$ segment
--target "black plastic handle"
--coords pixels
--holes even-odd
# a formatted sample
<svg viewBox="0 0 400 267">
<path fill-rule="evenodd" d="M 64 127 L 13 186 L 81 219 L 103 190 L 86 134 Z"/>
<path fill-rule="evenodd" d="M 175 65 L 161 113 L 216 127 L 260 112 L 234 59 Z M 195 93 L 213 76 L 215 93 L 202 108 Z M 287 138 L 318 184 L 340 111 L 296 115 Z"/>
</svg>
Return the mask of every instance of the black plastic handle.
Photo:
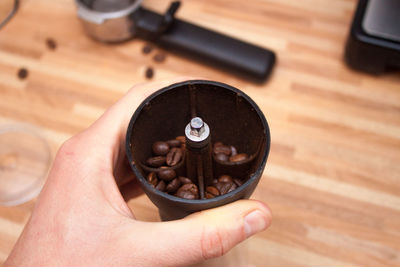
<svg viewBox="0 0 400 267">
<path fill-rule="evenodd" d="M 163 20 L 163 16 L 148 10 L 142 9 L 136 21 L 136 32 L 142 37 L 151 40 L 170 51 L 178 53 L 201 61 L 213 66 L 223 68 L 230 72 L 256 80 L 261 82 L 267 79 L 275 63 L 275 56 L 274 52 L 230 37 L 195 25 L 175 18 L 167 30 L 155 37 L 154 34 L 160 26 Z"/>
</svg>

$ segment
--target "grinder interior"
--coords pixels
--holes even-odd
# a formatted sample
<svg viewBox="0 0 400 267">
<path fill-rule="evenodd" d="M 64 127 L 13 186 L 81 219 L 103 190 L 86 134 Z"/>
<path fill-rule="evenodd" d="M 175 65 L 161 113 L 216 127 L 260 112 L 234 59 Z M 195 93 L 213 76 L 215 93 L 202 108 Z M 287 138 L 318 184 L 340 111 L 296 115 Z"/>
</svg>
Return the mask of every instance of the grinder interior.
<svg viewBox="0 0 400 267">
<path fill-rule="evenodd" d="M 211 142 L 214 143 L 219 141 L 236 147 L 238 151 L 247 153 L 250 157 L 246 164 L 222 163 L 213 160 L 213 167 L 214 179 L 223 174 L 227 174 L 245 181 L 259 168 L 265 167 L 260 165 L 264 155 L 269 152 L 269 134 L 266 122 L 261 112 L 251 99 L 235 88 L 214 82 L 200 81 L 190 81 L 184 83 L 171 86 L 157 92 L 144 101 L 135 113 L 131 127 L 130 145 L 133 162 L 144 178 L 148 174 L 143 167 L 145 160 L 152 156 L 151 146 L 154 142 L 170 140 L 178 136 L 183 136 L 185 127 L 193 117 L 199 116 L 209 125 L 211 134 Z"/>
</svg>

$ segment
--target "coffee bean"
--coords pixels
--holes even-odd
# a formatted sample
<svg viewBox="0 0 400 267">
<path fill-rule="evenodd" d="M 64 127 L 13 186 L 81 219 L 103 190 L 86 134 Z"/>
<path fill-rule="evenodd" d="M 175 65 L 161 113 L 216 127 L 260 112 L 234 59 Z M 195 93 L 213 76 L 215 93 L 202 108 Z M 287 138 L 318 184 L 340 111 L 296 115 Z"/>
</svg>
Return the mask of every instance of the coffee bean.
<svg viewBox="0 0 400 267">
<path fill-rule="evenodd" d="M 181 184 L 180 180 L 177 178 L 174 179 L 167 185 L 166 190 L 167 192 L 172 194 L 176 192 L 180 186 Z"/>
<path fill-rule="evenodd" d="M 47 38 L 46 40 L 46 44 L 48 48 L 48 49 L 53 50 L 55 50 L 57 46 L 57 43 L 51 38 Z"/>
<path fill-rule="evenodd" d="M 233 156 L 237 155 L 237 150 L 234 146 L 230 146 L 231 150 L 231 156 Z"/>
<path fill-rule="evenodd" d="M 188 191 L 195 195 L 198 199 L 198 189 L 196 185 L 192 183 L 188 184 L 185 184 L 181 186 L 178 190 L 178 194 L 179 192 L 180 191 Z"/>
<path fill-rule="evenodd" d="M 175 166 L 176 165 L 180 162 L 183 156 L 183 152 L 182 149 L 174 147 L 170 151 L 167 155 L 166 157 L 166 161 L 167 165 L 171 166 Z"/>
<path fill-rule="evenodd" d="M 143 46 L 142 50 L 143 54 L 148 54 L 153 50 L 153 46 L 149 44 L 147 44 Z"/>
<path fill-rule="evenodd" d="M 164 180 L 166 181 L 170 181 L 176 177 L 176 172 L 172 169 L 168 168 L 164 168 L 160 170 L 159 170 L 157 174 L 159 178 Z"/>
<path fill-rule="evenodd" d="M 223 146 L 223 143 L 221 142 L 218 142 L 214 143 L 214 147 L 213 145 L 214 148 L 218 146 Z"/>
<path fill-rule="evenodd" d="M 245 160 L 248 159 L 248 155 L 245 153 L 241 153 L 234 156 L 232 156 L 228 159 L 232 162 L 240 162 Z"/>
<path fill-rule="evenodd" d="M 218 182 L 215 186 L 219 191 L 221 195 L 223 195 L 232 191 L 236 189 L 237 188 L 236 184 L 232 182 L 230 183 Z"/>
<path fill-rule="evenodd" d="M 181 184 L 185 184 L 192 183 L 192 182 L 189 178 L 181 176 L 180 175 L 179 179 L 181 183 Z"/>
<path fill-rule="evenodd" d="M 243 182 L 240 180 L 236 178 L 233 180 L 235 184 L 239 187 L 239 186 L 243 185 Z"/>
<path fill-rule="evenodd" d="M 182 144 L 181 143 L 180 141 L 176 139 L 171 139 L 173 140 L 168 140 L 167 143 L 170 147 L 178 147 Z"/>
<path fill-rule="evenodd" d="M 176 140 L 178 140 L 182 143 L 180 144 L 185 144 L 186 140 L 186 137 L 184 136 L 178 136 L 177 135 Z"/>
<path fill-rule="evenodd" d="M 219 161 L 226 162 L 229 160 L 229 156 L 225 155 L 227 154 L 221 153 L 219 153 L 215 155 L 215 159 Z"/>
<path fill-rule="evenodd" d="M 147 177 L 147 181 L 154 187 L 157 185 L 158 181 L 156 173 L 152 172 L 150 173 L 149 173 Z"/>
<path fill-rule="evenodd" d="M 23 79 L 27 78 L 29 73 L 27 69 L 25 68 L 20 68 L 18 71 L 17 75 L 19 79 L 23 80 Z"/>
<path fill-rule="evenodd" d="M 158 156 L 162 156 L 166 155 L 169 151 L 169 146 L 167 142 L 158 141 L 158 142 L 153 143 L 152 148 L 153 153 Z"/>
<path fill-rule="evenodd" d="M 220 146 L 214 146 L 213 152 L 216 154 L 222 153 L 228 156 L 230 156 L 231 152 L 231 148 L 228 146 L 222 145 L 218 145 Z"/>
<path fill-rule="evenodd" d="M 155 188 L 159 190 L 160 191 L 164 192 L 166 188 L 166 183 L 162 180 L 160 180 Z"/>
<path fill-rule="evenodd" d="M 149 79 L 153 78 L 154 75 L 154 71 L 152 67 L 147 67 L 147 68 L 145 72 L 145 76 L 148 80 Z"/>
<path fill-rule="evenodd" d="M 206 199 L 210 199 L 216 197 L 212 194 L 207 192 L 205 192 L 205 197 Z"/>
<path fill-rule="evenodd" d="M 157 53 L 153 58 L 154 61 L 160 63 L 164 62 L 166 58 L 166 55 L 163 53 Z"/>
<path fill-rule="evenodd" d="M 147 158 L 146 164 L 151 167 L 156 167 L 156 168 L 161 166 L 166 162 L 166 158 L 163 156 L 155 156 L 157 157 L 152 157 L 148 159 Z"/>
<path fill-rule="evenodd" d="M 212 186 L 208 186 L 206 189 L 206 193 L 207 192 L 215 196 L 219 196 L 220 194 L 220 193 L 216 187 Z"/>
<path fill-rule="evenodd" d="M 198 199 L 198 195 L 197 197 L 196 195 L 189 191 L 181 190 L 180 192 L 178 189 L 178 193 L 177 191 L 176 196 L 182 198 L 191 200 L 196 199 Z"/>
<path fill-rule="evenodd" d="M 232 177 L 228 175 L 222 175 L 218 178 L 218 182 L 232 183 L 233 181 Z"/>
</svg>

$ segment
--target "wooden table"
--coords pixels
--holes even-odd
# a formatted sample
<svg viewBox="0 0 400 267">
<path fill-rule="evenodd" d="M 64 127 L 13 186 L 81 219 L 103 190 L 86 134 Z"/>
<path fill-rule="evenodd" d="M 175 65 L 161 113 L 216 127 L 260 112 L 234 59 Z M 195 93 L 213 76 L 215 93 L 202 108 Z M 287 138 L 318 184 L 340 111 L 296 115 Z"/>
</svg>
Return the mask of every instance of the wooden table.
<svg viewBox="0 0 400 267">
<path fill-rule="evenodd" d="M 144 42 L 139 40 L 116 45 L 106 45 L 92 41 L 85 35 L 77 18 L 73 0 L 23 0 L 17 15 L 0 33 L 0 125 L 23 122 L 38 127 L 49 142 L 54 153 L 63 141 L 88 126 L 134 84 L 146 81 L 144 74 L 146 67 L 151 66 L 155 69 L 155 80 L 181 75 L 199 75 L 236 86 L 251 96 L 262 109 L 269 122 L 272 134 L 272 145 L 269 159 L 261 182 L 252 197 L 267 202 L 273 210 L 273 224 L 270 229 L 250 239 L 220 259 L 208 262 L 204 266 L 219 266 L 223 263 L 230 266 L 400 266 L 400 82 L 399 73 L 375 77 L 350 70 L 343 62 L 343 49 L 357 1 L 291 0 L 218 0 L 184 1 L 179 17 L 274 50 L 279 58 L 270 80 L 265 84 L 257 85 L 205 66 L 168 54 L 165 64 L 155 63 L 152 58 L 160 49 L 146 55 L 141 52 Z M 0 207 L 0 263 L 4 261 L 28 219 L 34 205 L 33 201 L 15 207 Z M 128 203 L 140 220 L 159 221 L 156 208 L 145 195 Z M 160 12 L 166 9 L 168 1 L 146 0 L 144 5 Z M 30 72 L 26 80 L 18 80 L 16 73 L 23 66 Z M 52 38 L 59 44 L 54 51 L 46 47 L 46 38 Z"/>
</svg>

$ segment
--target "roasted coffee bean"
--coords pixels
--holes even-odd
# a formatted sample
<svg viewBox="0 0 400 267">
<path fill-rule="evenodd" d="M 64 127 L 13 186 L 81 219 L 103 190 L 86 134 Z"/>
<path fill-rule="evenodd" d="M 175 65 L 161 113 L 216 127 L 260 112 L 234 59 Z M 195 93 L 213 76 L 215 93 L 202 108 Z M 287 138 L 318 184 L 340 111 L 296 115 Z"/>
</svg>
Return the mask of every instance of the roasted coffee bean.
<svg viewBox="0 0 400 267">
<path fill-rule="evenodd" d="M 153 78 L 154 74 L 154 71 L 152 67 L 147 67 L 145 72 L 145 76 L 148 80 L 149 79 Z"/>
<path fill-rule="evenodd" d="M 147 181 L 154 187 L 158 184 L 158 181 L 156 173 L 152 172 L 150 173 L 149 173 L 147 177 Z"/>
<path fill-rule="evenodd" d="M 221 153 L 219 153 L 215 155 L 215 159 L 219 161 L 226 162 L 229 160 L 229 156 L 225 155 L 227 154 Z"/>
<path fill-rule="evenodd" d="M 248 159 L 248 155 L 245 153 L 241 153 L 234 156 L 232 156 L 228 159 L 232 162 L 237 162 L 246 161 L 244 160 Z"/>
<path fill-rule="evenodd" d="M 177 135 L 176 140 L 178 140 L 182 143 L 180 144 L 185 144 L 186 140 L 185 136 L 178 136 Z"/>
<path fill-rule="evenodd" d="M 181 183 L 181 184 L 185 184 L 192 183 L 192 182 L 189 178 L 181 176 L 180 175 L 179 179 Z"/>
<path fill-rule="evenodd" d="M 216 197 L 210 193 L 206 192 L 205 193 L 205 198 L 208 199 L 209 199 Z"/>
<path fill-rule="evenodd" d="M 228 175 L 222 175 L 218 178 L 218 182 L 232 183 L 233 181 L 232 177 Z"/>
<path fill-rule="evenodd" d="M 147 44 L 143 46 L 142 50 L 143 54 L 148 54 L 153 50 L 153 46 L 149 44 Z"/>
<path fill-rule="evenodd" d="M 166 158 L 163 156 L 155 156 L 157 157 L 152 157 L 148 159 L 147 158 L 146 164 L 151 167 L 156 167 L 156 168 L 161 166 L 166 163 Z"/>
<path fill-rule="evenodd" d="M 169 168 L 161 168 L 163 169 L 159 170 L 157 174 L 159 178 L 166 181 L 170 181 L 176 177 L 176 173 L 173 169 Z"/>
<path fill-rule="evenodd" d="M 232 191 L 236 189 L 237 187 L 237 185 L 236 184 L 232 182 L 230 183 L 218 182 L 215 186 L 219 191 L 221 195 L 223 195 Z"/>
<path fill-rule="evenodd" d="M 233 156 L 237 155 L 237 150 L 234 146 L 230 146 L 231 150 L 231 156 Z"/>
<path fill-rule="evenodd" d="M 214 148 L 218 146 L 223 146 L 223 143 L 221 142 L 218 142 L 214 143 L 214 147 L 213 145 Z"/>
<path fill-rule="evenodd" d="M 166 57 L 167 56 L 163 53 L 156 53 L 158 54 L 154 55 L 153 60 L 156 62 L 161 63 L 165 61 Z"/>
<path fill-rule="evenodd" d="M 158 156 L 165 156 L 169 152 L 170 148 L 167 142 L 158 141 L 158 142 L 153 143 L 152 148 L 153 153 Z"/>
<path fill-rule="evenodd" d="M 181 160 L 183 156 L 183 153 L 182 149 L 174 147 L 169 152 L 166 157 L 166 161 L 167 165 L 172 166 L 174 166 L 178 164 Z"/>
<path fill-rule="evenodd" d="M 25 68 L 21 68 L 19 69 L 17 74 L 18 78 L 22 80 L 27 78 L 29 73 L 27 69 Z"/>
<path fill-rule="evenodd" d="M 177 191 L 176 196 L 181 198 L 193 200 L 194 199 L 198 199 L 198 196 L 197 196 L 191 192 L 189 191 L 182 190 L 178 190 L 178 193 Z"/>
<path fill-rule="evenodd" d="M 181 142 L 180 141 L 176 139 L 171 139 L 173 140 L 168 140 L 167 143 L 170 147 L 179 147 L 181 146 Z"/>
<path fill-rule="evenodd" d="M 174 179 L 170 182 L 169 183 L 166 188 L 166 190 L 167 192 L 172 194 L 176 192 L 180 186 L 181 184 L 180 180 L 177 178 Z"/>
<path fill-rule="evenodd" d="M 212 186 L 208 186 L 206 189 L 206 193 L 207 192 L 215 196 L 219 196 L 220 194 L 220 193 L 216 187 Z"/>
<path fill-rule="evenodd" d="M 166 183 L 162 180 L 160 180 L 155 188 L 159 190 L 160 191 L 164 192 L 166 188 Z"/>
<path fill-rule="evenodd" d="M 230 156 L 231 152 L 231 148 L 228 146 L 222 145 L 218 145 L 220 146 L 214 146 L 213 152 L 216 154 L 222 153 L 228 156 Z"/>
<path fill-rule="evenodd" d="M 235 184 L 239 187 L 239 186 L 243 185 L 243 182 L 240 180 L 236 178 L 233 180 Z"/>
<path fill-rule="evenodd" d="M 57 46 L 57 44 L 54 39 L 50 38 L 47 38 L 46 40 L 46 44 L 48 48 L 48 49 L 53 50 L 55 50 Z"/>
<path fill-rule="evenodd" d="M 179 192 L 180 191 L 188 191 L 195 195 L 198 199 L 198 189 L 196 185 L 192 183 L 188 184 L 185 184 L 181 186 L 178 190 L 178 194 Z"/>
</svg>

